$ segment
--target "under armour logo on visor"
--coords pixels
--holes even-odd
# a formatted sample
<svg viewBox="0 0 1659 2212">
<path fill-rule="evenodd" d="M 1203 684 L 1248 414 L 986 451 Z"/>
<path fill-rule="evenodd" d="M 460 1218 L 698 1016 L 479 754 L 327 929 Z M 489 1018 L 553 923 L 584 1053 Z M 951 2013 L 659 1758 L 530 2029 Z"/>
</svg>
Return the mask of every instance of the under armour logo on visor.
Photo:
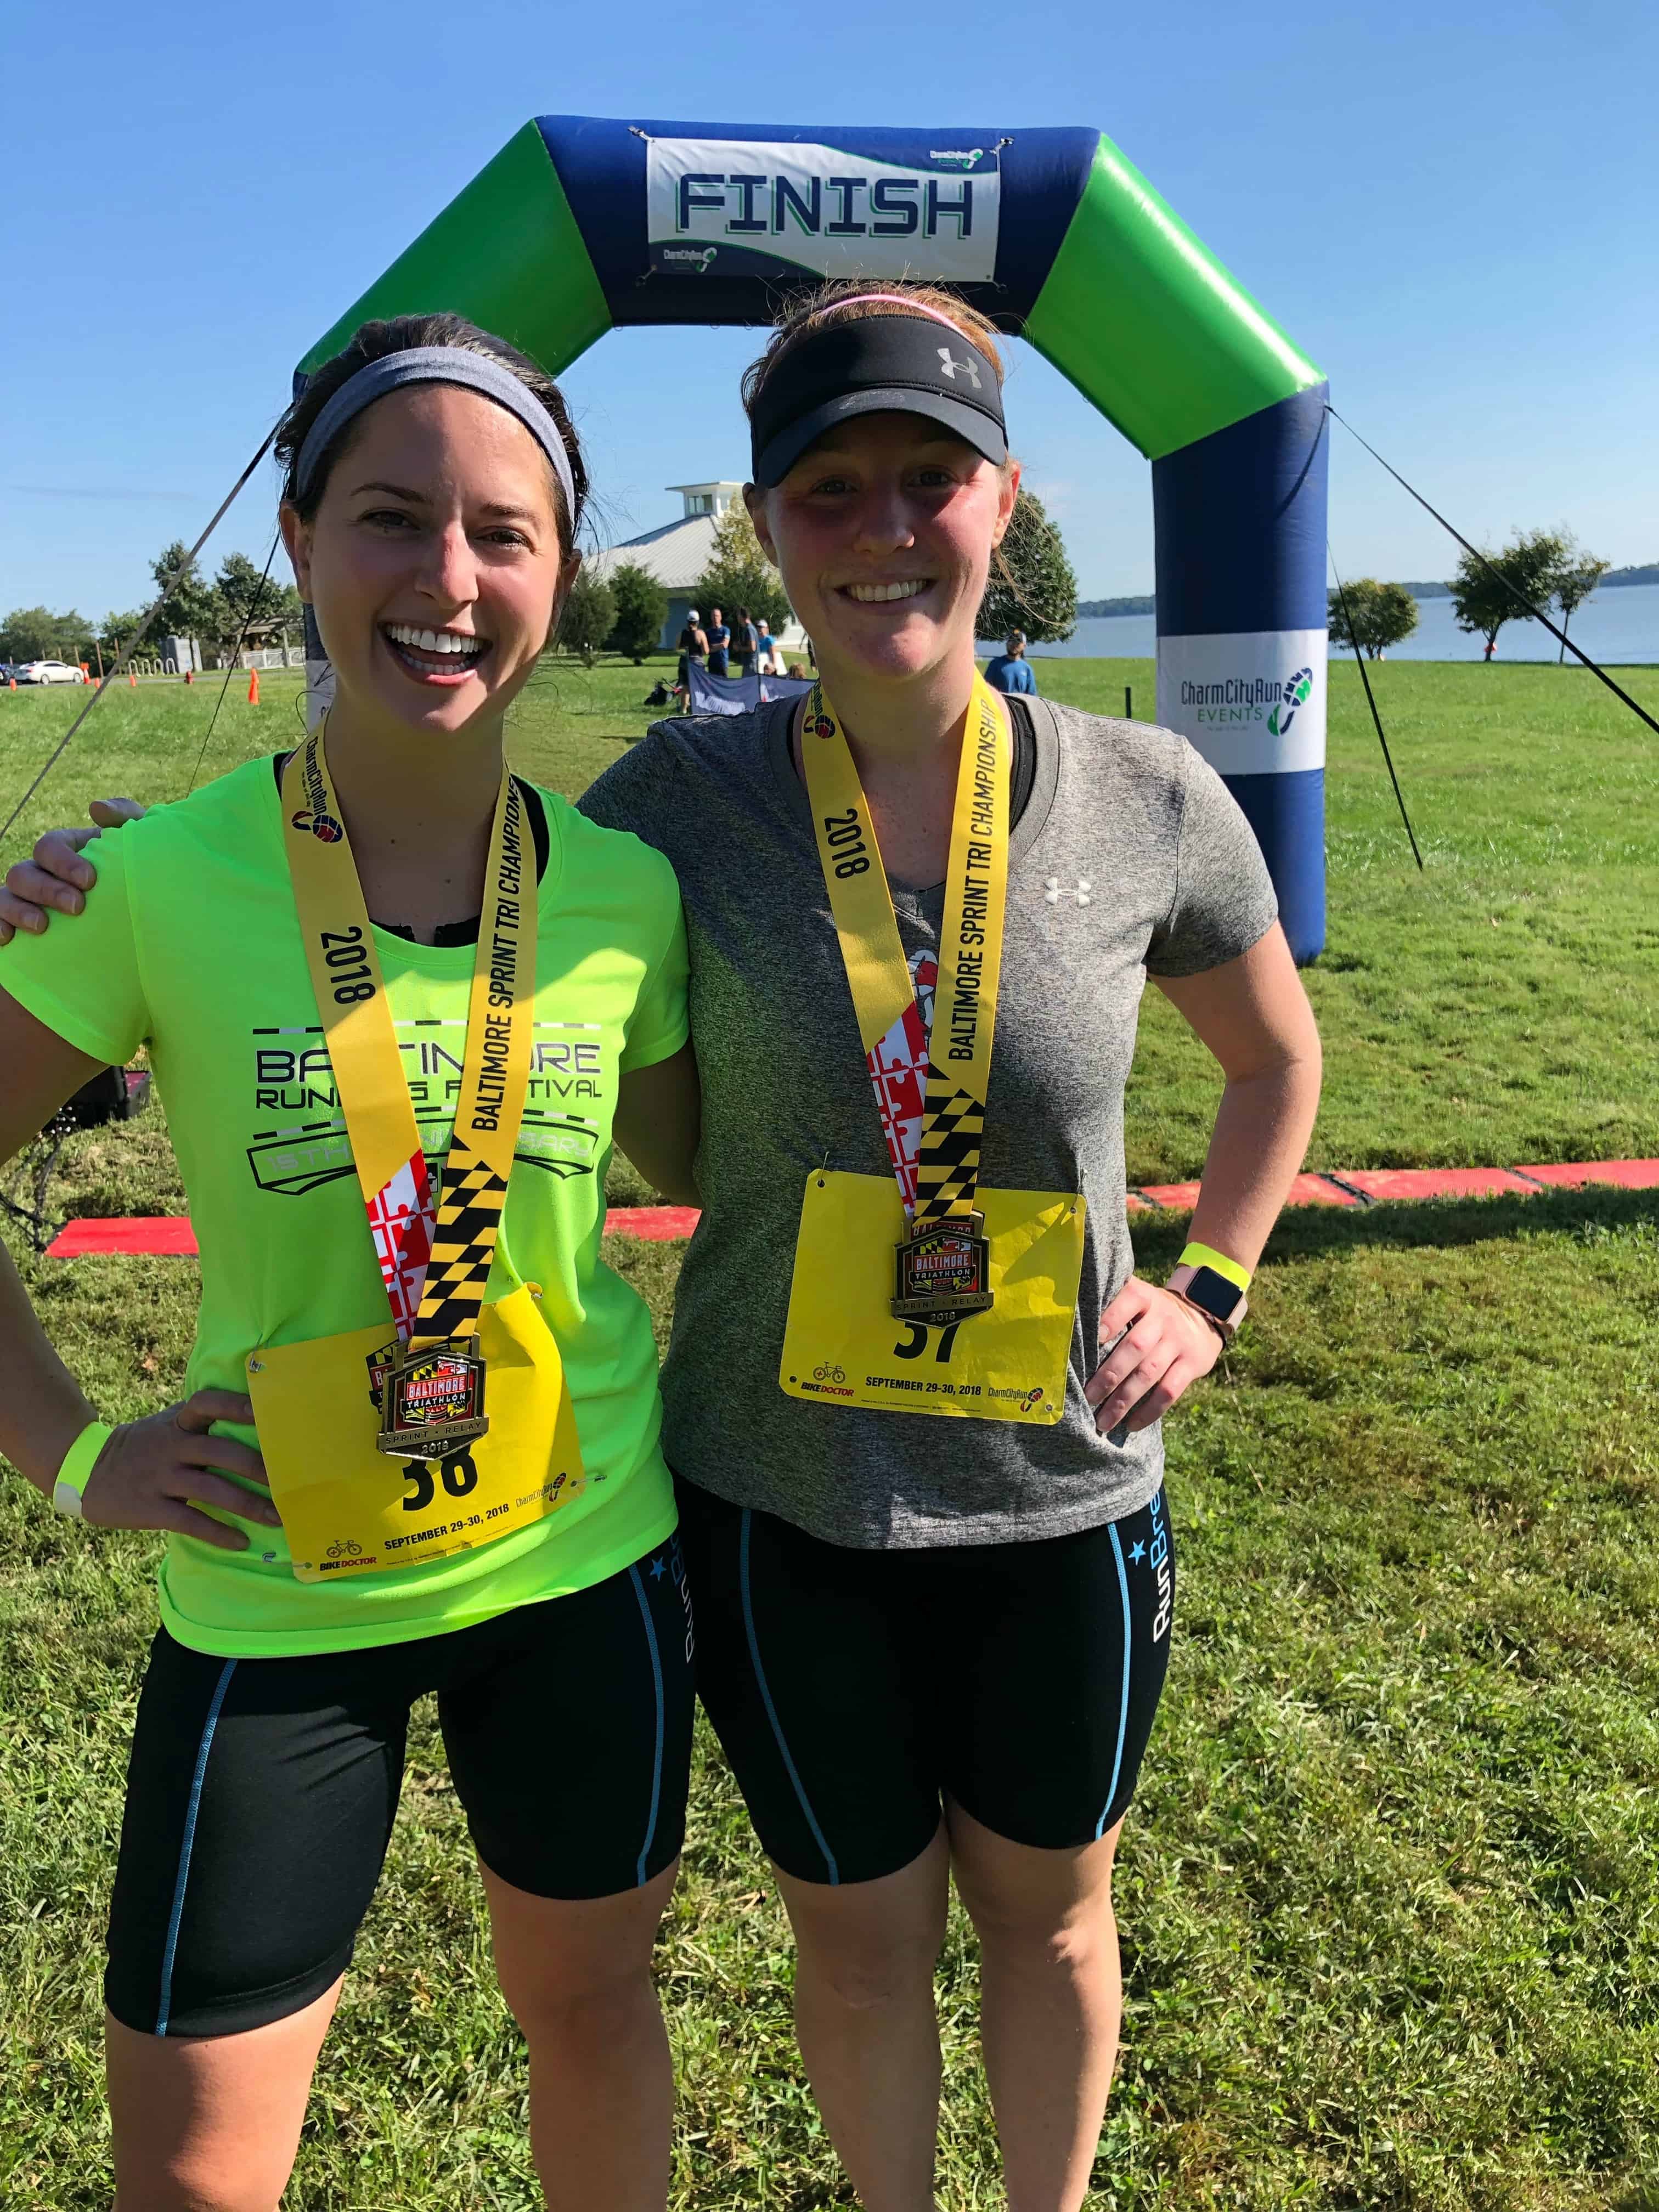
<svg viewBox="0 0 1659 2212">
<path fill-rule="evenodd" d="M 954 382 L 957 373 L 959 369 L 970 379 L 973 388 L 976 391 L 981 388 L 981 380 L 977 365 L 972 359 L 958 361 L 952 355 L 948 346 L 941 346 L 937 349 L 942 364 L 941 374 Z"/>
</svg>

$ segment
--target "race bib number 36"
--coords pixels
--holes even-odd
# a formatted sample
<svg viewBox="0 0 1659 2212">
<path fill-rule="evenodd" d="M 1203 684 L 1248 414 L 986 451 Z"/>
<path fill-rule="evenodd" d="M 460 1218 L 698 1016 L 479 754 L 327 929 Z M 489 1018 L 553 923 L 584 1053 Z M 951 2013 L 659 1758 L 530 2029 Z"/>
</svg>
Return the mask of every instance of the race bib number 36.
<svg viewBox="0 0 1659 2212">
<path fill-rule="evenodd" d="M 345 1581 L 444 1557 L 492 1542 L 574 1501 L 586 1489 L 579 1439 L 557 1347 L 526 1286 L 481 1310 L 477 1344 L 487 1362 L 488 1431 L 429 1459 L 393 1459 L 379 1449 L 380 1396 L 396 1343 L 388 1323 L 311 1342 L 264 1347 L 248 1358 L 248 1380 L 260 1448 L 298 1580 L 308 1583 Z"/>
<path fill-rule="evenodd" d="M 979 1188 L 994 1307 L 945 1327 L 893 1317 L 893 1252 L 907 1225 L 894 1179 L 815 1170 L 806 1180 L 779 1380 L 785 1394 L 832 1407 L 860 1407 L 939 1416 L 1052 1425 L 1063 1411 L 1084 1247 L 1085 1200 L 1077 1194 Z"/>
</svg>

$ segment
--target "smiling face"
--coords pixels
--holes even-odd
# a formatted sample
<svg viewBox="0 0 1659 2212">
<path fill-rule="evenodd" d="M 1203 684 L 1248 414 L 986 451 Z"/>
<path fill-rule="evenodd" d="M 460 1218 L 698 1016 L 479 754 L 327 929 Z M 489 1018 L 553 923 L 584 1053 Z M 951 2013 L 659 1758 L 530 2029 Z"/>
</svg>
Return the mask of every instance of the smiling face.
<svg viewBox="0 0 1659 2212">
<path fill-rule="evenodd" d="M 1020 477 L 1017 462 L 1000 469 L 961 440 L 923 416 L 891 411 L 853 417 L 820 437 L 775 488 L 748 487 L 745 495 L 762 544 L 779 567 L 791 605 L 805 627 L 832 692 L 839 668 L 869 681 L 911 682 L 955 659 L 972 664 L 975 626 L 994 550 L 1007 529 Z"/>
<path fill-rule="evenodd" d="M 308 524 L 285 505 L 282 526 L 302 597 L 311 603 L 337 681 L 337 714 L 434 733 L 459 732 L 482 714 L 493 726 L 529 678 L 580 561 L 562 550 L 550 469 L 537 442 L 514 416 L 474 392 L 434 384 L 393 392 L 366 410 L 331 472 L 315 516 Z"/>
</svg>

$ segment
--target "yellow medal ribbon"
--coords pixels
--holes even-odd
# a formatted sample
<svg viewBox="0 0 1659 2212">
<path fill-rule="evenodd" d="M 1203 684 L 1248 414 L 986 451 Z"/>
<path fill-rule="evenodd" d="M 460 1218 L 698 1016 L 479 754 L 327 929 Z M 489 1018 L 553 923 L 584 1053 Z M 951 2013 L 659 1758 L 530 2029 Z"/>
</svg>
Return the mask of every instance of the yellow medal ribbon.
<svg viewBox="0 0 1659 2212">
<path fill-rule="evenodd" d="M 432 1250 L 410 1343 L 416 1346 L 476 1333 L 497 1238 L 527 1089 L 533 1013 L 538 911 L 533 855 L 526 856 L 523 801 L 504 768 L 491 830 L 462 1071 L 452 1139 L 442 1172 Z M 360 880 L 326 764 L 325 721 L 289 760 L 283 781 L 285 848 L 312 980 L 364 1201 L 372 1212 L 386 1186 L 412 1161 L 421 1176 L 421 1141 Z"/>
<path fill-rule="evenodd" d="M 577 1426 L 556 1342 L 538 1310 L 536 1286 L 521 1284 L 496 1303 L 484 1304 L 527 1089 L 534 1007 L 538 891 L 520 790 L 504 772 L 494 812 L 453 1131 L 443 1170 L 428 1255 L 426 1164 L 366 905 L 327 764 L 324 726 L 289 760 L 283 778 L 283 837 L 307 959 L 358 1176 L 392 1304 L 396 1334 L 382 1322 L 324 1339 L 261 1344 L 246 1362 L 257 1429 L 298 1580 L 352 1580 L 489 1545 L 571 1504 L 587 1492 Z"/>
<path fill-rule="evenodd" d="M 976 674 L 961 746 L 939 953 L 939 973 L 917 1168 L 916 1221 L 967 1218 L 975 1207 L 996 1014 L 1006 896 L 1012 771 L 1000 715 L 983 678 Z M 803 766 L 825 883 L 866 1054 L 902 1016 L 915 995 L 868 804 L 838 717 L 819 685 L 809 698 L 802 738 Z"/>
</svg>

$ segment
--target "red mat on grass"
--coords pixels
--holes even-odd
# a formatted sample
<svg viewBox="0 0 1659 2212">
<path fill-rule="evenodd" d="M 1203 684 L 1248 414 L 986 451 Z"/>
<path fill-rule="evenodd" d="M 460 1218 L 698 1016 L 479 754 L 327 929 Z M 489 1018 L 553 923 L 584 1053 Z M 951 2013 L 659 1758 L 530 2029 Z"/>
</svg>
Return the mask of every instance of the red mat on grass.
<svg viewBox="0 0 1659 2212">
<path fill-rule="evenodd" d="M 1602 1184 L 1632 1189 L 1659 1188 L 1659 1159 L 1547 1164 L 1516 1169 L 1461 1169 L 1431 1170 L 1343 1170 L 1339 1176 L 1304 1172 L 1293 1183 L 1286 1204 L 1353 1206 L 1364 1202 L 1533 1193 L 1541 1184 L 1563 1187 Z M 191 1224 L 186 1217 L 83 1218 L 70 1222 L 47 1248 L 46 1257 L 68 1258 L 92 1255 L 194 1256 L 198 1249 Z M 606 1232 L 657 1241 L 677 1241 L 690 1237 L 700 1216 L 696 1207 L 665 1206 L 611 1208 L 607 1218 Z M 1196 1203 L 1200 1185 L 1194 1182 L 1132 1188 L 1127 1199 L 1131 1209 L 1190 1210 Z"/>
</svg>

